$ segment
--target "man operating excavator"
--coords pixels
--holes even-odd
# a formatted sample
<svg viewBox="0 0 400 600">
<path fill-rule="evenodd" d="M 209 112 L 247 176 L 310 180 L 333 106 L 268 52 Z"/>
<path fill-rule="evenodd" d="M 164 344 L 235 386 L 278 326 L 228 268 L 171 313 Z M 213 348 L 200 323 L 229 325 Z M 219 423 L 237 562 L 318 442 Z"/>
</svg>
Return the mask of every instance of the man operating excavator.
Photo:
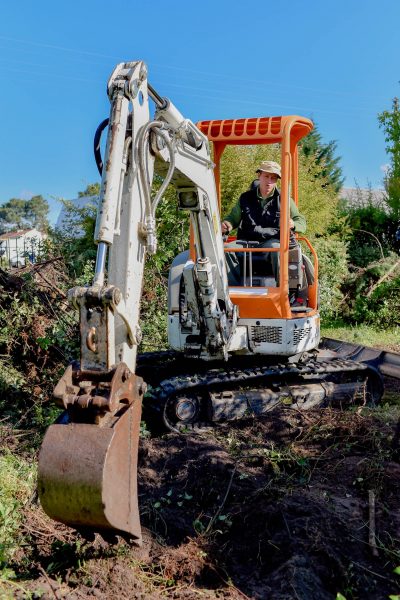
<svg viewBox="0 0 400 600">
<path fill-rule="evenodd" d="M 228 234 L 234 229 L 238 229 L 237 238 L 239 246 L 242 240 L 248 242 L 258 242 L 258 247 L 271 248 L 279 248 L 280 208 L 280 192 L 277 186 L 278 181 L 281 177 L 281 167 L 276 161 L 262 161 L 256 172 L 258 176 L 257 184 L 252 185 L 250 190 L 244 192 L 222 223 L 222 234 Z M 299 211 L 294 201 L 290 199 L 290 217 L 289 224 L 291 232 L 306 233 L 306 221 L 304 217 Z M 279 278 L 279 252 L 270 252 L 262 255 L 267 263 L 272 266 L 272 272 L 277 282 Z M 228 253 L 227 258 L 228 267 L 231 277 L 237 270 L 237 265 L 233 264 L 235 260 L 233 253 Z"/>
</svg>

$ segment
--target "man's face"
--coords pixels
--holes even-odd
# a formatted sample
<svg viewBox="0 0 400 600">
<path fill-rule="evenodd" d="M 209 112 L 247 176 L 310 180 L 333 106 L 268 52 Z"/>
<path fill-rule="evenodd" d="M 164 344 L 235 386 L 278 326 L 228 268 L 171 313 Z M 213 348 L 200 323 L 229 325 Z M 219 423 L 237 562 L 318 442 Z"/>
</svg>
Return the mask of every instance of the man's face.
<svg viewBox="0 0 400 600">
<path fill-rule="evenodd" d="M 278 179 L 278 175 L 274 173 L 270 173 L 263 171 L 259 171 L 260 190 L 262 195 L 265 196 L 271 193 L 276 185 Z"/>
</svg>

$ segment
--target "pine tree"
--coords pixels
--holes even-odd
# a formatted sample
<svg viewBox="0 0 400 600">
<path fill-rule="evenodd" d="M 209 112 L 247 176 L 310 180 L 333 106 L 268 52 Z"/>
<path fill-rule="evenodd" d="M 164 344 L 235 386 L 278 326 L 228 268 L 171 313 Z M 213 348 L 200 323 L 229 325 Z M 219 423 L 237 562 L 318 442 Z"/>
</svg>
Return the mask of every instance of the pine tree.
<svg viewBox="0 0 400 600">
<path fill-rule="evenodd" d="M 385 178 L 385 187 L 387 195 L 387 202 L 391 210 L 392 216 L 396 221 L 400 221 L 400 112 L 399 99 L 395 97 L 392 103 L 392 110 L 388 110 L 384 111 L 378 115 L 378 121 L 385 134 L 386 150 L 391 159 L 391 163 Z"/>
<path fill-rule="evenodd" d="M 100 192 L 100 183 L 96 182 L 95 183 L 91 183 L 87 185 L 86 189 L 78 192 L 78 196 L 79 198 L 83 197 L 87 197 L 98 196 Z"/>
<path fill-rule="evenodd" d="M 331 141 L 323 144 L 321 135 L 316 126 L 313 131 L 301 142 L 301 151 L 306 157 L 313 158 L 316 164 L 321 167 L 320 172 L 321 176 L 332 186 L 336 192 L 340 191 L 344 181 L 343 173 L 340 164 L 341 157 L 335 156 L 337 149 L 337 141 Z M 327 185 L 326 181 L 322 185 Z"/>
</svg>

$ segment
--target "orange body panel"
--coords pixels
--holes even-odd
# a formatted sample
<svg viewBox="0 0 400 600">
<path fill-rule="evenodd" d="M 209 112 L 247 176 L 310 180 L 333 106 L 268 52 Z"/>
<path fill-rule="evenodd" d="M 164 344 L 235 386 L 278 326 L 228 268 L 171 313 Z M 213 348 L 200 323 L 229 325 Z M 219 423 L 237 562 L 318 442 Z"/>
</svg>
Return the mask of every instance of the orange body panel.
<svg viewBox="0 0 400 600">
<path fill-rule="evenodd" d="M 278 288 L 230 288 L 230 296 L 233 303 L 238 306 L 240 318 L 247 319 L 275 319 L 282 318 L 281 296 Z M 255 294 L 252 291 L 260 292 Z"/>
</svg>

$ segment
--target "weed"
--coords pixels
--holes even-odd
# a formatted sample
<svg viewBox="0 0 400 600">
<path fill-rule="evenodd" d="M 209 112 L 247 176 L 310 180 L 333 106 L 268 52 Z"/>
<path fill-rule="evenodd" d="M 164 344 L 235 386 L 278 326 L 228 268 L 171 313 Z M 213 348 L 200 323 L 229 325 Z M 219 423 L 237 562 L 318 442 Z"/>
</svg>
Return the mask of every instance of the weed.
<svg viewBox="0 0 400 600">
<path fill-rule="evenodd" d="M 155 563 L 147 564 L 143 562 L 132 560 L 132 566 L 135 570 L 135 573 L 139 578 L 146 588 L 147 593 L 150 594 L 151 592 L 164 591 L 168 592 L 176 585 L 176 581 L 167 570 L 165 566 Z"/>
<path fill-rule="evenodd" d="M 160 497 L 160 499 L 153 503 L 154 509 L 158 510 L 162 510 L 162 509 L 172 505 L 176 505 L 182 507 L 184 503 L 189 501 L 193 499 L 193 496 L 187 493 L 187 492 L 175 494 L 175 496 L 172 487 L 164 496 Z"/>
<path fill-rule="evenodd" d="M 42 597 L 42 593 L 38 591 L 40 594 L 40 596 L 35 593 L 28 590 L 18 582 L 14 581 L 15 577 L 15 573 L 11 569 L 5 568 L 0 571 L 0 596 L 1 600 L 11 600 L 16 597 L 20 598 L 24 598 L 24 600 L 30 600 L 33 598 Z"/>
<path fill-rule="evenodd" d="M 151 437 L 151 433 L 147 427 L 147 425 L 145 421 L 141 421 L 140 426 L 140 437 L 144 439 L 147 439 Z"/>
<path fill-rule="evenodd" d="M 225 440 L 225 444 L 228 452 L 234 457 L 236 457 L 240 455 L 243 444 L 242 443 L 239 439 L 237 435 L 234 431 L 231 431 Z"/>
<path fill-rule="evenodd" d="M 193 522 L 193 527 L 196 533 L 200 535 L 201 535 L 206 531 L 206 527 L 201 520 L 201 517 L 197 517 Z"/>
</svg>

